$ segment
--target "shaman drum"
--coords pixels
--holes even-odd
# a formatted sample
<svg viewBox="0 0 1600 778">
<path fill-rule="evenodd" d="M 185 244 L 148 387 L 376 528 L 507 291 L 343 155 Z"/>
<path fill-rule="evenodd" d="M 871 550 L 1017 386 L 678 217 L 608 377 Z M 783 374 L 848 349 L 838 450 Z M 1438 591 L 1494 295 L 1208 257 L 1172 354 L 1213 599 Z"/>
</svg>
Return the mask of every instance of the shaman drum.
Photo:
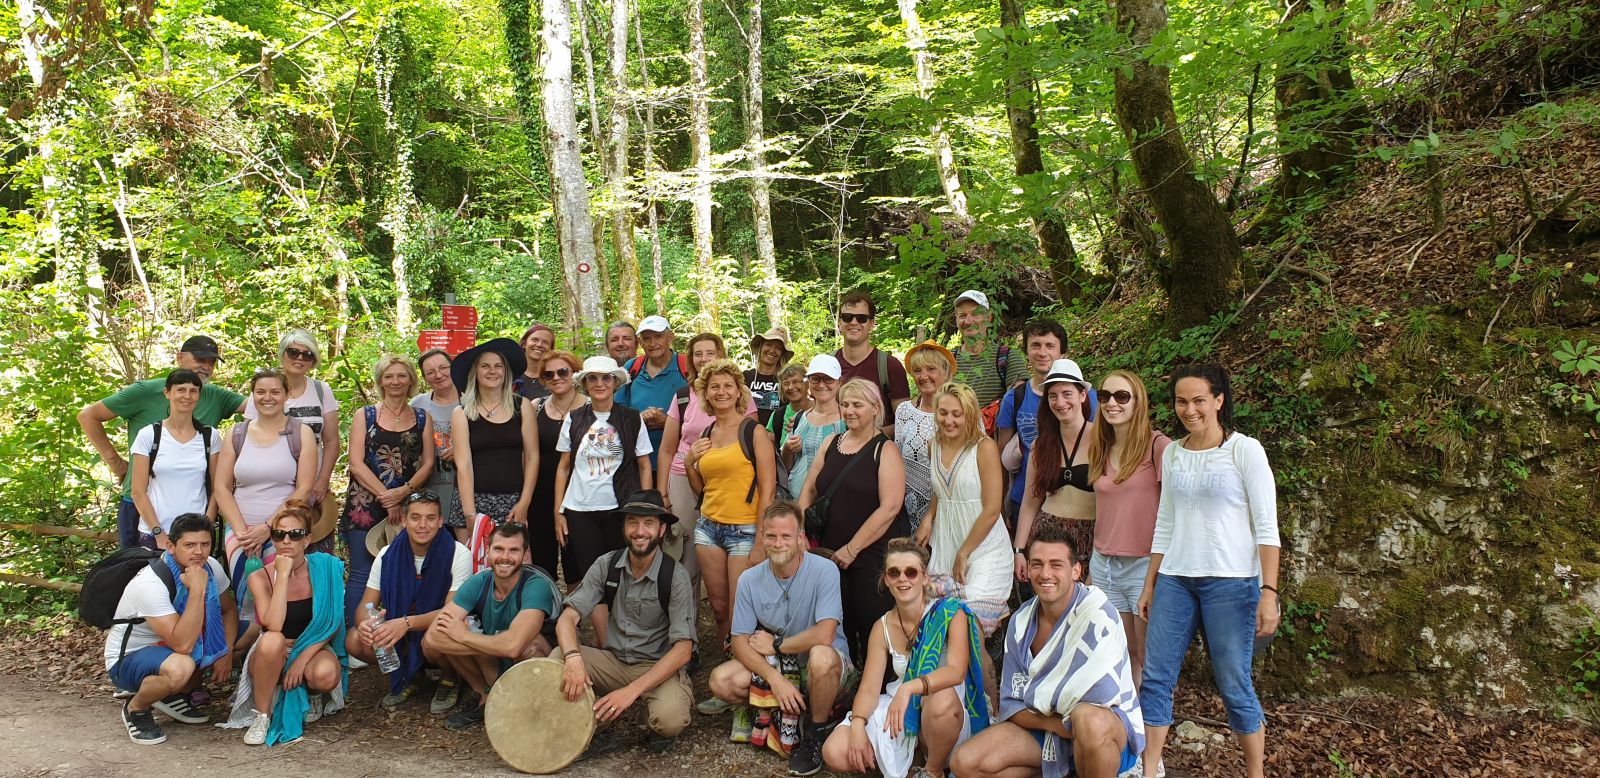
<svg viewBox="0 0 1600 778">
<path fill-rule="evenodd" d="M 587 688 L 577 701 L 568 702 L 560 689 L 564 663 L 554 658 L 542 657 L 522 661 L 505 672 L 493 686 L 485 710 L 485 726 L 489 742 L 498 755 L 515 769 L 532 774 L 554 774 L 572 764 L 587 747 L 595 730 L 593 689 Z"/>
</svg>

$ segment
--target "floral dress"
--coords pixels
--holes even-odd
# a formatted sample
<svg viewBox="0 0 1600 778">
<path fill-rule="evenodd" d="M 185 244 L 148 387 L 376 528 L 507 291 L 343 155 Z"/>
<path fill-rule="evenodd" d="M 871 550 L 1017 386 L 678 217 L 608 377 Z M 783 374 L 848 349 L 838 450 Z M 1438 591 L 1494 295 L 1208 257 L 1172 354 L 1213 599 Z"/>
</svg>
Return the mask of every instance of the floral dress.
<svg viewBox="0 0 1600 778">
<path fill-rule="evenodd" d="M 378 424 L 376 406 L 366 406 L 364 410 L 366 419 L 365 464 L 386 487 L 393 488 L 410 480 L 420 468 L 424 442 L 423 432 L 429 432 L 424 411 L 414 407 L 415 425 L 406 431 L 394 431 L 383 428 Z M 351 477 L 349 491 L 339 525 L 341 531 L 369 529 L 387 518 L 387 509 L 364 487 L 355 479 Z"/>
</svg>

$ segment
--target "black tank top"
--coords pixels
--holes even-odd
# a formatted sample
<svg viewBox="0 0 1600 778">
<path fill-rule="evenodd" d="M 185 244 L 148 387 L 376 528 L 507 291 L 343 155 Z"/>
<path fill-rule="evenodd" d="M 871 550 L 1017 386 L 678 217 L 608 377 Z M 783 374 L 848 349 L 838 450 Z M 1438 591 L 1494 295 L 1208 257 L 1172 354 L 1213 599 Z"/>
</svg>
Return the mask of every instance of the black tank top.
<svg viewBox="0 0 1600 778">
<path fill-rule="evenodd" d="M 842 475 L 844 479 L 829 501 L 830 515 L 821 541 L 821 546 L 832 549 L 839 549 L 852 540 L 866 521 L 879 508 L 878 471 L 879 464 L 877 457 L 881 446 L 887 443 L 888 438 L 880 434 L 852 454 L 844 454 L 838 448 L 844 434 L 834 436 L 833 444 L 828 448 L 816 481 L 816 495 L 825 495 L 852 459 L 865 456 L 868 460 L 861 462 Z M 882 555 L 894 531 L 892 527 L 867 547 L 859 550 L 858 557 Z"/>
<path fill-rule="evenodd" d="M 521 425 L 522 399 L 516 398 L 513 404 L 511 419 L 500 423 L 490 422 L 481 415 L 477 420 L 468 419 L 469 435 L 475 492 L 485 494 L 519 494 L 523 483 L 523 441 L 520 430 Z"/>
<path fill-rule="evenodd" d="M 310 597 L 298 600 L 291 600 L 287 602 L 282 632 L 285 638 L 292 640 L 298 638 L 309 623 L 313 614 L 312 605 L 314 601 Z"/>
</svg>

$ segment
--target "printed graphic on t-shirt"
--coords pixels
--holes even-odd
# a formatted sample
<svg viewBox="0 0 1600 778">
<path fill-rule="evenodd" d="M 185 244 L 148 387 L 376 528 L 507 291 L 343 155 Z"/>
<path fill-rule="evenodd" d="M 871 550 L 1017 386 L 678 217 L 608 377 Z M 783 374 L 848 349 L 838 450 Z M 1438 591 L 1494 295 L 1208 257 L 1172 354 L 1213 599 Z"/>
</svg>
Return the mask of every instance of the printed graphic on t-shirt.
<svg viewBox="0 0 1600 778">
<path fill-rule="evenodd" d="M 585 477 L 592 479 L 609 479 L 620 465 L 623 453 L 620 435 L 614 427 L 596 421 L 585 433 L 580 443 L 578 452 L 585 469 Z"/>
<path fill-rule="evenodd" d="M 285 415 L 292 418 L 298 418 L 307 426 L 311 428 L 315 439 L 320 437 L 324 421 L 322 407 L 318 406 L 291 406 L 285 408 Z"/>
<path fill-rule="evenodd" d="M 749 386 L 756 406 L 759 410 L 769 412 L 781 406 L 782 399 L 779 390 L 780 382 L 775 379 L 757 379 L 750 382 Z"/>
</svg>

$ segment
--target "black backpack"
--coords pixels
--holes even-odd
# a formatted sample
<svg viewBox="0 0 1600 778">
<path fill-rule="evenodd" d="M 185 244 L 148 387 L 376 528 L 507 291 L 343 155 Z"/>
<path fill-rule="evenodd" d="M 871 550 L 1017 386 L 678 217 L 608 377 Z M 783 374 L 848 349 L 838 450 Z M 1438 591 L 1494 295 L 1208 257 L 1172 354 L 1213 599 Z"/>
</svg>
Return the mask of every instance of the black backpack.
<svg viewBox="0 0 1600 778">
<path fill-rule="evenodd" d="M 162 553 L 141 547 L 119 549 L 93 566 L 86 576 L 81 589 L 77 608 L 80 619 L 97 628 L 104 630 L 119 624 L 128 625 L 143 623 L 144 617 L 115 618 L 115 613 L 126 587 L 137 574 L 148 566 L 166 586 L 170 598 L 176 598 L 177 585 L 169 567 L 162 559 Z M 131 632 L 125 629 L 119 656 L 125 651 Z"/>
<path fill-rule="evenodd" d="M 759 425 L 755 420 L 745 416 L 741 421 L 738 439 L 742 453 L 752 467 L 752 479 L 745 500 L 746 504 L 754 502 L 757 490 L 756 460 L 754 450 L 754 440 L 755 430 Z M 702 431 L 701 439 L 709 439 L 715 424 L 715 420 Z"/>
<path fill-rule="evenodd" d="M 517 601 L 517 610 L 519 614 L 523 607 L 523 586 L 531 575 L 545 579 L 553 594 L 552 614 L 543 621 L 541 634 L 554 635 L 555 621 L 562 611 L 563 601 L 561 590 L 552 575 L 535 565 L 523 565 L 515 588 Z M 486 582 L 474 607 L 468 612 L 481 621 L 494 585 L 492 577 Z"/>
<path fill-rule="evenodd" d="M 626 548 L 607 553 L 603 558 L 608 570 L 600 603 L 610 608 L 619 589 L 624 568 L 616 564 L 619 556 L 627 552 Z M 657 580 L 658 600 L 664 613 L 668 611 L 671 599 L 671 592 L 675 568 L 678 563 L 658 547 L 657 553 L 663 555 L 660 574 Z"/>
</svg>

